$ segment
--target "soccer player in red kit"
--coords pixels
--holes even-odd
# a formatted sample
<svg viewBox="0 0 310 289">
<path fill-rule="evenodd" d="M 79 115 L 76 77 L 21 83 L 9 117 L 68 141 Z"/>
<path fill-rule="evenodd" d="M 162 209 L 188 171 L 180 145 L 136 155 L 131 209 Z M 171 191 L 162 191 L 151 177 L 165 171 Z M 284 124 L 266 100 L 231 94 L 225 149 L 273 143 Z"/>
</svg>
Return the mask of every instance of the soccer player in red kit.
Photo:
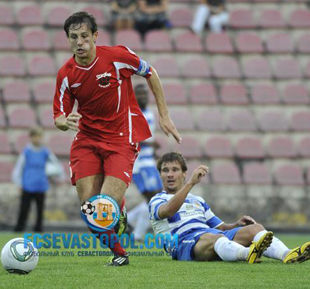
<svg viewBox="0 0 310 289">
<path fill-rule="evenodd" d="M 56 89 L 54 100 L 54 118 L 56 127 L 64 131 L 70 129 L 78 132 L 72 144 L 70 155 L 71 181 L 76 187 L 81 203 L 96 195 L 105 194 L 113 198 L 121 208 L 125 192 L 131 180 L 133 165 L 139 150 L 139 143 L 151 136 L 148 125 L 136 101 L 131 82 L 131 76 L 135 74 L 145 77 L 149 86 L 155 97 L 159 116 L 159 124 L 166 135 L 172 135 L 180 144 L 181 138 L 169 115 L 161 83 L 156 70 L 127 47 L 121 46 L 108 47 L 95 45 L 98 35 L 96 22 L 93 16 L 85 12 L 77 12 L 70 16 L 64 23 L 64 27 L 73 56 L 58 70 Z M 117 243 L 110 247 L 114 254 L 110 265 L 119 266 L 129 264 L 128 253 Z M 75 100 L 78 104 L 77 112 L 72 112 Z M 111 235 L 115 230 L 103 232 Z"/>
</svg>

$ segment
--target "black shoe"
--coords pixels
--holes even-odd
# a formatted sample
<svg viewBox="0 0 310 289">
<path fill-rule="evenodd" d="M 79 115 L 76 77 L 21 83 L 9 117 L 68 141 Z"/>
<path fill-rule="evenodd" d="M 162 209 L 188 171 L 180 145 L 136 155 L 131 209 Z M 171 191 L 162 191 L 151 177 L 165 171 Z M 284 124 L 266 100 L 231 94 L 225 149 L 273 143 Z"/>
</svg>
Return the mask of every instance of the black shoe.
<svg viewBox="0 0 310 289">
<path fill-rule="evenodd" d="M 107 262 L 107 266 L 120 266 L 129 265 L 129 255 L 127 254 L 125 255 L 114 255 L 110 260 L 108 264 Z"/>
</svg>

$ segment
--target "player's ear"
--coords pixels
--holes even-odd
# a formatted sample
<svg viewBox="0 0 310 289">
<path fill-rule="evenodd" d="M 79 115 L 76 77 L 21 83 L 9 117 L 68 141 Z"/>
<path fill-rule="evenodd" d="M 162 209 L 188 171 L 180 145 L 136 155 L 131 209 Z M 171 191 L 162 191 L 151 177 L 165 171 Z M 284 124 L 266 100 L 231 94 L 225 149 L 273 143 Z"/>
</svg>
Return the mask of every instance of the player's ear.
<svg viewBox="0 0 310 289">
<path fill-rule="evenodd" d="M 95 33 L 94 31 L 93 38 L 94 43 L 96 43 L 98 36 L 98 31 L 96 31 Z"/>
</svg>

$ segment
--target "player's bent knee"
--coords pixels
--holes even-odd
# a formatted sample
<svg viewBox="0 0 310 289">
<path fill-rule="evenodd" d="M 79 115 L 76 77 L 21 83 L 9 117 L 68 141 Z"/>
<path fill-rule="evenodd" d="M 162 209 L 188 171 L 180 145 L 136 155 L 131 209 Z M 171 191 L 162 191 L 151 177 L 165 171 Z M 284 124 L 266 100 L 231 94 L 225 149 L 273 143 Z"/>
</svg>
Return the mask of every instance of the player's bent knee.
<svg viewBox="0 0 310 289">
<path fill-rule="evenodd" d="M 194 257 L 196 261 L 210 261 L 215 260 L 217 259 L 217 255 L 214 250 L 214 245 L 217 239 L 223 236 L 221 235 L 207 234 L 205 234 L 201 236 L 199 240 L 196 244 L 194 248 Z"/>
</svg>

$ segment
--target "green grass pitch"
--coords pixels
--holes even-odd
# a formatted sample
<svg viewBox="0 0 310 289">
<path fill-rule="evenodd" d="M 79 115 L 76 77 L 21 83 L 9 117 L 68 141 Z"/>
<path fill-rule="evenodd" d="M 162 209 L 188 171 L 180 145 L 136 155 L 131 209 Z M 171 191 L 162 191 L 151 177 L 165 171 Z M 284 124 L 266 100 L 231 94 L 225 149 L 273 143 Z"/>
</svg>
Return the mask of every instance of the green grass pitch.
<svg viewBox="0 0 310 289">
<path fill-rule="evenodd" d="M 158 289 L 174 288 L 225 288 L 229 289 L 240 288 L 278 289 L 283 288 L 310 288 L 310 261 L 299 264 L 284 265 L 279 261 L 263 258 L 263 263 L 250 265 L 244 262 L 184 262 L 172 261 L 168 256 L 132 256 L 130 260 L 130 265 L 122 267 L 108 267 L 103 265 L 107 262 L 108 257 L 99 256 L 95 257 L 77 257 L 77 249 L 73 249 L 74 256 L 40 256 L 38 265 L 34 271 L 27 275 L 8 274 L 2 267 L 0 271 L 0 288 L 10 289 L 29 288 L 60 289 L 99 288 L 125 288 L 142 289 L 154 288 Z M 277 235 L 291 248 L 310 240 L 310 235 Z M 5 233 L 0 233 L 0 247 L 2 248 L 7 241 L 20 235 Z M 55 249 L 49 249 L 48 251 L 55 251 Z M 158 255 L 161 251 L 157 250 Z"/>
</svg>

